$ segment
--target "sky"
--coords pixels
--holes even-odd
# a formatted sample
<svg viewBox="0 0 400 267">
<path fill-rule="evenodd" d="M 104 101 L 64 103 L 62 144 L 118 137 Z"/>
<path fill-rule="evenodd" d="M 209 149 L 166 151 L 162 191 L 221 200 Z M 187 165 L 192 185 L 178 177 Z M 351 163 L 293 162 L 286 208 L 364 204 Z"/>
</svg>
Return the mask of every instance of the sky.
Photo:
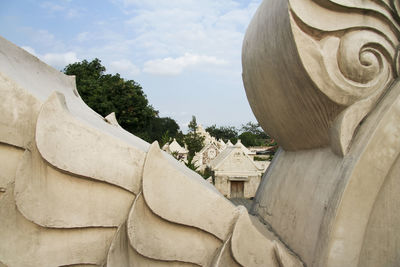
<svg viewBox="0 0 400 267">
<path fill-rule="evenodd" d="M 198 123 L 206 127 L 211 125 L 239 127 L 249 121 L 256 121 L 247 100 L 242 81 L 241 53 L 242 43 L 246 29 L 261 0 L 51 0 L 0 0 L 0 35 L 28 51 L 60 71 L 68 64 L 84 60 L 100 59 L 109 73 L 120 73 L 121 77 L 138 82 L 142 87 L 150 103 L 163 117 L 167 116 L 176 120 L 183 131 L 194 114 Z"/>
</svg>

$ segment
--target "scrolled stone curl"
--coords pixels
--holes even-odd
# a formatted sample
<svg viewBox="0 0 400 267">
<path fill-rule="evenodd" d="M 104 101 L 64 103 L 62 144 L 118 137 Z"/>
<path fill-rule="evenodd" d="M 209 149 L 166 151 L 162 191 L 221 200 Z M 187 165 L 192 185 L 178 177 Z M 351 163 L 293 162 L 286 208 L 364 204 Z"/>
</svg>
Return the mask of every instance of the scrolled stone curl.
<svg viewBox="0 0 400 267">
<path fill-rule="evenodd" d="M 337 103 L 347 106 L 366 98 L 372 97 L 383 92 L 387 84 L 393 79 L 394 73 L 395 50 L 392 44 L 382 35 L 374 31 L 365 29 L 359 30 L 348 31 L 341 36 L 340 41 L 329 40 L 327 43 L 332 42 L 332 44 L 327 44 L 330 49 L 324 49 L 327 53 L 324 54 L 324 62 L 332 81 L 336 86 L 335 94 L 329 97 Z M 333 45 L 334 41 L 336 44 L 336 49 L 331 49 Z"/>
</svg>

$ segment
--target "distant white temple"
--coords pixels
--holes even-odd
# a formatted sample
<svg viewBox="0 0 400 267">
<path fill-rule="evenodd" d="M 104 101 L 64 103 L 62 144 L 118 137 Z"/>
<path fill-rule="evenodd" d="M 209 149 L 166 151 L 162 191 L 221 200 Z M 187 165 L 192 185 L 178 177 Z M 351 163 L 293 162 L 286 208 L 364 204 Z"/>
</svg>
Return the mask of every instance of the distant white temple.
<svg viewBox="0 0 400 267">
<path fill-rule="evenodd" d="M 254 197 L 262 176 L 269 164 L 269 161 L 255 161 L 254 158 L 256 154 L 256 150 L 251 150 L 244 146 L 239 139 L 234 146 L 229 139 L 226 144 L 222 139 L 218 140 L 209 133 L 199 124 L 196 129 L 196 133 L 204 138 L 203 147 L 200 151 L 195 154 L 193 161 L 199 172 L 204 172 L 207 167 L 211 170 L 212 176 L 206 180 L 214 185 L 222 194 L 228 198 L 250 198 Z M 174 139 L 171 143 L 163 146 L 163 150 L 171 154 L 175 153 L 178 158 L 182 161 L 187 162 L 188 150 L 182 146 Z"/>
<path fill-rule="evenodd" d="M 177 159 L 181 161 L 186 162 L 187 161 L 188 151 L 187 149 L 183 147 L 177 142 L 175 137 L 171 143 L 166 143 L 162 148 L 162 149 L 170 154 L 176 154 Z"/>
<path fill-rule="evenodd" d="M 264 169 L 258 166 L 252 158 L 248 155 L 249 150 L 239 142 L 235 145 L 229 146 L 210 163 L 211 170 L 213 171 L 213 183 L 218 190 L 225 196 L 228 198 L 250 198 L 254 197 L 261 180 Z"/>
</svg>

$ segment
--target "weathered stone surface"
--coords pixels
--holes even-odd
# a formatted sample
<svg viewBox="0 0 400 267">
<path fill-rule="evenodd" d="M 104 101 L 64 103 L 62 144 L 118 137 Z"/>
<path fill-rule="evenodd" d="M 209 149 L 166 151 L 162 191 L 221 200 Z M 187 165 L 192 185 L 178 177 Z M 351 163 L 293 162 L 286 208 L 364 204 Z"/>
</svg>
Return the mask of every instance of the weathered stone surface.
<svg viewBox="0 0 400 267">
<path fill-rule="evenodd" d="M 0 90 L 1 94 L 0 109 L 2 113 L 0 117 L 0 142 L 19 147 L 27 147 L 33 138 L 35 131 L 35 125 L 41 104 L 38 100 L 0 72 Z"/>
<path fill-rule="evenodd" d="M 151 146 L 126 132 L 116 124 L 113 115 L 103 118 L 88 108 L 79 97 L 73 80 L 56 71 L 21 49 L 0 38 L 0 78 L 1 94 L 9 103 L 0 105 L 3 115 L 0 126 L 0 164 L 2 172 L 0 179 L 0 262 L 7 266 L 105 266 L 169 266 L 234 266 L 231 239 L 233 228 L 238 218 L 238 210 L 211 185 L 198 175 L 159 149 L 157 143 Z M 258 236 L 267 243 L 271 236 Z M 134 205 L 135 194 L 141 192 Z M 270 267 L 278 267 L 277 262 Z M 246 240 L 245 234 L 239 237 Z"/>
<path fill-rule="evenodd" d="M 130 246 L 129 241 L 127 235 L 126 224 L 125 222 L 119 226 L 117 232 L 114 237 L 108 252 L 107 257 L 107 261 L 106 263 L 108 267 L 129 266 L 132 261 L 134 257 L 134 253 L 132 248 Z"/>
<path fill-rule="evenodd" d="M 262 3 L 246 35 L 243 51 L 243 74 L 246 91 L 254 112 L 262 125 L 282 146 L 264 177 L 252 211 L 263 223 L 248 215 L 244 208 L 237 209 L 203 179 L 161 151 L 156 143 L 151 146 L 117 127 L 112 116 L 105 119 L 88 108 L 79 97 L 72 79 L 58 72 L 0 37 L 0 93 L 6 100 L 0 106 L 0 165 L 0 263 L 7 266 L 102 266 L 107 262 L 108 266 L 301 266 L 347 267 L 394 266 L 400 261 L 400 216 L 395 212 L 400 200 L 398 179 L 400 146 L 400 93 L 398 47 L 400 35 L 397 3 L 343 0 L 269 0 Z M 132 206 L 133 197 L 140 192 L 140 196 Z"/>
<path fill-rule="evenodd" d="M 198 229 L 191 227 L 179 225 L 166 221 L 155 215 L 146 204 L 141 193 L 135 201 L 127 222 L 128 234 L 131 246 L 142 255 L 152 259 L 168 261 L 178 261 L 196 264 L 202 266 L 208 266 L 212 260 L 213 256 L 222 244 L 215 236 Z"/>
<path fill-rule="evenodd" d="M 0 143 L 0 161 L 2 164 L 0 175 L 0 188 L 3 188 L 0 192 L 0 197 L 3 190 L 5 193 L 5 188 L 11 183 L 15 182 L 15 177 L 18 164 L 20 162 L 24 152 L 24 150 L 16 147 Z"/>
<path fill-rule="evenodd" d="M 243 45 L 243 76 L 247 94 L 254 113 L 266 131 L 274 137 L 282 147 L 264 177 L 256 196 L 252 212 L 258 216 L 309 266 L 390 266 L 399 256 L 397 244 L 399 230 L 394 226 L 397 221 L 386 202 L 398 203 L 395 194 L 384 186 L 390 182 L 400 150 L 398 139 L 400 135 L 399 118 L 398 44 L 400 39 L 398 9 L 396 5 L 367 1 L 333 0 L 316 1 L 310 0 L 269 1 L 262 2 L 249 28 Z M 390 231 L 382 225 L 390 225 Z M 387 242 L 379 242 L 380 237 Z"/>
<path fill-rule="evenodd" d="M 243 47 L 243 77 L 248 99 L 257 118 L 266 130 L 287 150 L 296 150 L 320 147 L 331 145 L 337 154 L 345 154 L 352 139 L 355 130 L 360 122 L 370 111 L 397 75 L 396 47 L 399 42 L 398 22 L 393 7 L 385 8 L 371 1 L 357 2 L 352 1 L 275 0 L 262 2 L 247 32 Z M 369 12 L 360 12 L 364 9 Z"/>
<path fill-rule="evenodd" d="M 43 160 L 35 147 L 30 151 L 25 151 L 16 172 L 14 195 L 18 209 L 27 219 L 37 224 L 45 227 L 62 228 L 93 227 L 117 227 L 125 220 L 134 199 L 135 195 L 118 187 L 94 180 L 90 180 L 64 173 L 56 169 Z"/>
<path fill-rule="evenodd" d="M 231 250 L 231 235 L 220 248 L 211 265 L 213 267 L 221 267 L 225 266 L 240 267 L 240 266 L 235 260 L 233 257 Z"/>
<path fill-rule="evenodd" d="M 354 147 L 348 154 L 355 159 L 352 166 L 346 172 L 344 177 L 346 182 L 342 187 L 342 193 L 332 229 L 330 242 L 330 246 L 328 250 L 328 266 L 336 266 L 339 264 L 347 264 L 350 266 L 360 266 L 360 255 L 363 244 L 368 241 L 365 238 L 368 222 L 373 223 L 374 218 L 371 215 L 374 205 L 379 198 L 379 193 L 385 181 L 390 178 L 390 171 L 393 167 L 400 152 L 400 145 L 398 141 L 400 134 L 400 84 L 396 82 L 387 96 L 365 122 L 359 130 L 358 137 L 354 142 Z M 387 255 L 387 257 L 398 257 L 399 251 L 395 250 L 388 244 L 385 248 L 395 254 Z M 392 231 L 393 238 L 400 234 L 396 231 Z M 383 217 L 383 221 L 390 222 L 390 217 Z M 375 247 L 382 246 L 381 242 L 376 242 Z M 336 256 L 340 253 L 341 257 Z"/>
<path fill-rule="evenodd" d="M 302 266 L 300 263 L 298 258 L 294 255 L 287 251 L 287 248 L 282 245 L 282 244 L 278 242 L 274 242 L 275 256 L 279 264 L 279 266 L 291 267 Z"/>
<path fill-rule="evenodd" d="M 9 185 L 6 189 L 5 195 L 0 200 L 0 260 L 7 266 L 24 266 L 31 267 L 42 266 L 47 267 L 60 266 L 85 263 L 90 264 L 101 265 L 105 259 L 106 254 L 117 228 L 104 228 L 60 229 L 43 228 L 29 221 L 21 215 L 15 207 L 13 195 L 13 186 Z"/>
<path fill-rule="evenodd" d="M 232 240 L 232 253 L 236 261 L 243 266 L 273 266 L 277 264 L 277 261 L 275 256 L 274 245 L 273 241 L 267 239 L 258 231 L 254 227 L 251 222 L 246 210 L 242 206 L 239 217 L 236 223 L 233 231 Z M 242 236 L 246 236 L 245 240 Z M 252 251 L 250 254 L 250 249 Z"/>
<path fill-rule="evenodd" d="M 115 112 L 113 112 L 111 113 L 105 117 L 105 120 L 110 124 L 117 127 L 121 127 L 120 126 L 116 118 Z"/>
<path fill-rule="evenodd" d="M 263 219 L 269 223 L 285 242 L 289 243 L 291 248 L 301 255 L 302 259 L 308 261 L 313 259 L 317 248 L 318 240 L 326 238 L 325 233 L 319 229 L 324 226 L 324 220 L 329 214 L 328 205 L 331 199 L 335 197 L 334 192 L 341 180 L 340 171 L 344 168 L 341 164 L 341 158 L 334 154 L 328 147 L 324 149 L 308 150 L 293 152 L 281 150 L 275 155 L 274 160 L 268 171 L 264 176 L 255 199 L 256 207 L 255 205 L 256 213 L 262 215 Z"/>
<path fill-rule="evenodd" d="M 127 146 L 146 152 L 149 148 L 149 144 L 139 138 L 120 128 L 115 127 L 106 122 L 103 117 L 96 113 L 87 106 L 80 97 L 76 89 L 75 81 L 75 77 L 65 75 L 59 71 L 49 66 L 20 48 L 0 36 L 0 48 L 2 52 L 0 55 L 0 73 L 9 80 L 24 90 L 26 94 L 34 97 L 40 104 L 45 102 L 55 91 L 64 94 L 66 105 L 71 116 L 90 128 L 94 128 L 105 134 L 113 137 L 121 142 L 125 142 Z M 25 116 L 18 117 L 23 120 Z M 36 120 L 31 121 L 36 125 Z M 35 109 L 29 110 L 34 113 Z M 23 101 L 27 101 L 24 96 Z M 2 130 L 5 126 L 6 125 L 2 125 Z"/>
<path fill-rule="evenodd" d="M 183 267 L 187 267 L 200 266 L 198 265 L 174 261 L 161 261 L 153 259 L 147 258 L 137 253 L 130 245 L 127 233 L 126 222 L 119 227 L 117 232 L 111 245 L 107 258 L 107 267 L 125 267 L 134 266 L 153 267 L 151 266 L 160 267 L 166 266 Z"/>
<path fill-rule="evenodd" d="M 273 0 L 271 1 L 263 1 L 256 13 L 247 31 L 243 46 L 242 60 L 243 68 L 243 79 L 248 99 L 256 118 L 265 130 L 276 139 L 279 144 L 289 150 L 296 150 L 329 145 L 329 127 L 334 117 L 338 115 L 343 108 L 337 105 L 317 89 L 307 74 L 299 56 L 291 28 L 288 6 L 288 1 Z"/>
<path fill-rule="evenodd" d="M 54 166 L 65 171 L 103 181 L 119 186 L 127 190 L 137 194 L 140 189 L 140 177 L 145 156 L 145 153 L 134 147 L 130 147 L 125 143 L 94 128 L 88 126 L 72 116 L 69 112 L 63 95 L 59 93 L 53 93 L 43 105 L 39 114 L 36 129 L 36 142 L 39 150 L 44 159 Z M 53 152 L 57 149 L 57 153 Z M 96 161 L 92 160 L 96 157 Z"/>
<path fill-rule="evenodd" d="M 398 196 L 400 189 L 400 182 L 399 178 L 400 166 L 400 161 L 398 156 L 395 163 L 392 167 L 379 192 L 372 209 L 364 237 L 360 258 L 359 266 L 371 267 L 374 266 L 395 266 L 399 264 L 400 260 L 400 254 L 399 250 L 400 244 L 400 217 L 398 212 L 392 212 L 397 210 L 400 204 L 400 200 Z"/>
<path fill-rule="evenodd" d="M 170 160 L 168 155 L 163 153 L 159 148 L 157 143 L 153 143 L 148 153 L 143 174 L 143 193 L 147 204 L 154 213 L 166 220 L 177 223 L 192 226 L 201 229 L 214 235 L 221 240 L 225 240 L 229 233 L 230 227 L 233 223 L 236 216 L 234 205 L 220 195 L 216 189 L 197 174 L 189 171 L 184 165 L 174 160 Z M 198 190 L 201 185 L 202 190 Z M 168 202 L 164 201 L 168 198 Z"/>
</svg>

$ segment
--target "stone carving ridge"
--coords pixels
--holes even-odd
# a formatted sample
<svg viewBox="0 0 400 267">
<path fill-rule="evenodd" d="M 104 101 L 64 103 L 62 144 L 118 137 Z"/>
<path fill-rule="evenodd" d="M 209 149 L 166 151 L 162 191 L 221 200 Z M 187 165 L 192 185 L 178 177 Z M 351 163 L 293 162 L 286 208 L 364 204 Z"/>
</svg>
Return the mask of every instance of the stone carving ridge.
<svg viewBox="0 0 400 267">
<path fill-rule="evenodd" d="M 203 230 L 212 234 L 221 240 L 225 240 L 230 231 L 229 227 L 222 227 L 227 225 L 231 225 L 236 216 L 234 205 L 224 199 L 216 189 L 211 187 L 195 173 L 190 173 L 188 178 L 181 163 L 173 163 L 168 160 L 167 155 L 163 153 L 156 142 L 150 147 L 145 165 L 143 175 L 143 192 L 145 200 L 149 207 L 153 212 L 166 220 L 180 224 L 192 226 Z M 164 206 L 164 200 L 169 198 L 169 206 Z M 199 184 L 203 184 L 204 190 L 198 191 Z M 162 172 L 168 179 L 160 176 Z M 196 210 L 191 209 L 192 206 L 197 206 Z M 170 186 L 171 183 L 176 186 Z"/>
<path fill-rule="evenodd" d="M 27 147 L 33 138 L 35 131 L 35 126 L 41 103 L 12 80 L 8 78 L 2 73 L 0 71 L 0 91 L 2 94 L 2 100 L 0 103 L 0 108 L 2 111 L 0 118 L 0 123 L 1 127 L 0 132 L 0 142 L 19 147 Z"/>
<path fill-rule="evenodd" d="M 114 186 L 94 180 L 90 180 L 77 177 L 61 172 L 45 162 L 41 157 L 35 146 L 31 151 L 26 150 L 23 155 L 16 172 L 14 195 L 18 210 L 29 220 L 43 227 L 62 228 L 103 227 L 117 227 L 126 217 L 135 195 L 118 187 Z M 73 199 L 70 195 L 74 195 Z"/>
<path fill-rule="evenodd" d="M 396 245 L 400 242 L 399 216 L 393 203 L 399 203 L 399 187 L 398 172 L 400 147 L 399 106 L 400 87 L 399 82 L 399 2 L 388 0 L 265 0 L 258 9 L 247 31 L 243 46 L 243 78 L 248 99 L 259 122 L 282 146 L 264 177 L 256 196 L 252 211 L 308 266 L 317 267 L 368 267 L 397 265 L 400 255 Z M 276 258 L 280 259 L 280 249 L 278 244 L 275 248 Z"/>
<path fill-rule="evenodd" d="M 175 224 L 168 222 L 153 214 L 146 204 L 142 194 L 139 194 L 134 203 L 130 214 L 127 223 L 128 234 L 131 246 L 139 253 L 149 258 L 158 260 L 188 262 L 203 266 L 208 266 L 215 251 L 221 246 L 221 242 L 215 237 L 207 233 L 195 228 Z"/>
<path fill-rule="evenodd" d="M 385 92 L 390 84 L 398 75 L 398 48 L 400 35 L 398 15 L 395 9 L 387 5 L 382 1 L 338 1 L 290 0 L 289 3 L 293 33 L 301 59 L 306 70 L 317 87 L 321 91 L 337 104 L 347 108 L 335 120 L 331 136 L 332 148 L 339 154 L 346 154 L 356 128 L 360 122 L 371 110 L 379 99 Z"/>
<path fill-rule="evenodd" d="M 54 92 L 43 105 L 39 114 L 36 130 L 36 142 L 40 153 L 49 163 L 58 168 L 68 172 L 88 177 L 113 184 L 121 187 L 129 191 L 138 194 L 140 186 L 140 181 L 139 177 L 141 173 L 145 154 L 141 150 L 128 146 L 119 140 L 100 132 L 96 129 L 88 126 L 70 114 L 62 93 Z M 95 156 L 97 159 L 96 163 L 87 165 Z M 120 160 L 113 155 L 123 155 Z M 53 152 L 54 148 L 57 149 L 58 153 Z M 73 157 L 79 153 L 80 157 Z"/>
<path fill-rule="evenodd" d="M 286 150 L 293 151 L 330 146 L 335 153 L 342 156 L 347 153 L 355 132 L 360 123 L 373 109 L 399 74 L 399 61 L 398 50 L 400 34 L 400 21 L 395 2 L 374 1 L 328 0 L 294 0 L 282 1 L 272 0 L 263 2 L 257 12 L 246 34 L 243 49 L 243 77 L 247 94 L 255 115 L 266 130 L 271 133 Z M 276 28 L 282 29 L 280 33 L 275 32 Z M 284 112 L 278 112 L 284 106 Z M 273 118 L 271 114 L 279 114 Z M 263 68 L 263 72 L 256 71 Z"/>
<path fill-rule="evenodd" d="M 0 216 L 1 220 L 0 235 L 2 242 L 0 242 L 0 259 L 5 265 L 10 267 L 17 266 L 42 266 L 46 267 L 59 266 L 71 264 L 89 263 L 101 266 L 116 230 L 112 228 L 61 229 L 55 229 L 42 227 L 25 219 L 15 207 L 13 186 L 11 183 L 6 189 L 4 197 L 0 199 Z M 56 251 L 63 251 L 63 253 L 53 253 Z"/>
</svg>

